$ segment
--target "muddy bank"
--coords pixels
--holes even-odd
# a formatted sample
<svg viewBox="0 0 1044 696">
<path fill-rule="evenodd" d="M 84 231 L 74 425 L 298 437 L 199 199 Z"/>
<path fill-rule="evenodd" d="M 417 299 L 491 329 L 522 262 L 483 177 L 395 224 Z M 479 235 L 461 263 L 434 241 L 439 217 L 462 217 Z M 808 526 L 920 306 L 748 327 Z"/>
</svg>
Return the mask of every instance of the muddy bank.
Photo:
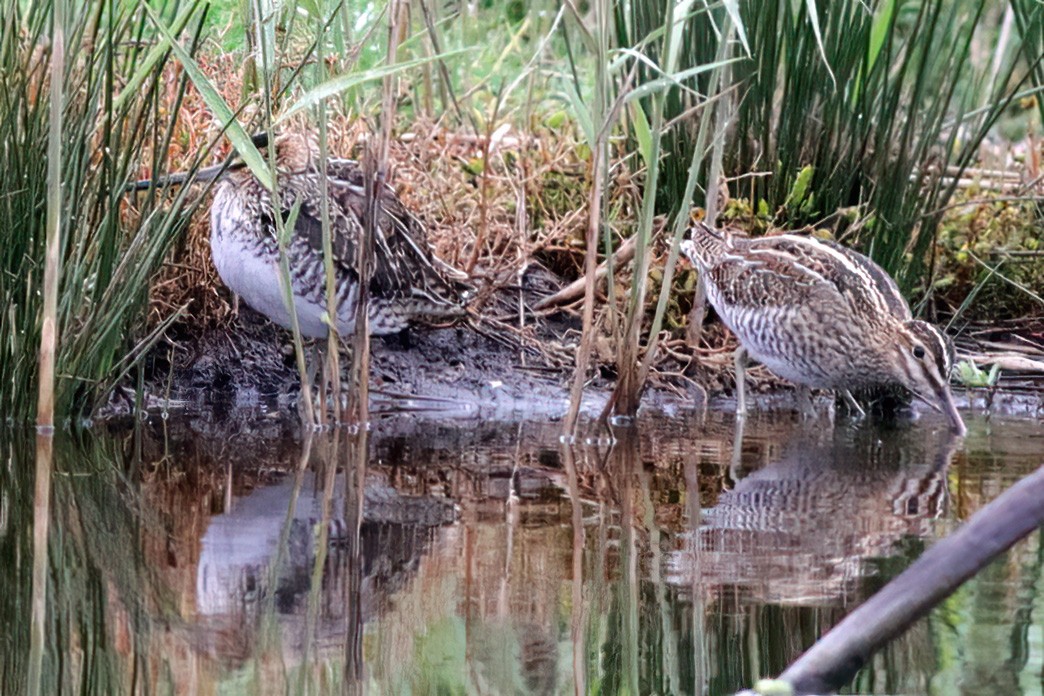
<svg viewBox="0 0 1044 696">
<path fill-rule="evenodd" d="M 480 415 L 502 419 L 517 415 L 560 417 L 567 406 L 570 372 L 561 366 L 549 365 L 537 351 L 510 336 L 498 339 L 484 328 L 482 334 L 465 324 L 446 328 L 415 328 L 394 337 L 373 337 L 371 373 L 372 409 L 377 412 L 433 412 L 459 416 Z M 296 412 L 301 387 L 290 334 L 245 306 L 231 327 L 210 330 L 194 337 L 190 332 L 172 333 L 168 341 L 154 349 L 147 364 L 146 407 L 150 410 L 187 411 L 268 408 L 272 410 Z M 574 327 L 564 320 L 553 331 L 545 326 L 536 340 L 554 342 L 558 352 L 575 350 L 575 346 L 558 337 Z M 588 389 L 587 406 L 604 402 L 611 385 L 605 379 Z M 125 415 L 132 402 L 126 397 L 114 399 L 102 416 Z M 305 350 L 314 361 L 325 342 Z M 342 371 L 350 364 L 350 355 L 342 350 Z"/>
<path fill-rule="evenodd" d="M 546 316 L 531 309 L 561 288 L 562 280 L 535 263 L 523 276 L 520 286 L 495 290 L 482 308 L 486 316 L 501 317 L 500 324 L 483 319 L 444 328 L 416 327 L 395 336 L 371 339 L 371 410 L 376 414 L 413 414 L 417 420 L 475 418 L 480 420 L 557 419 L 565 415 L 582 325 L 576 312 L 564 311 Z M 145 360 L 144 408 L 149 412 L 201 414 L 216 432 L 254 410 L 297 418 L 300 384 L 291 335 L 242 303 L 236 316 L 205 329 L 188 321 L 173 326 Z M 733 411 L 732 350 L 736 341 L 710 314 L 699 352 L 675 340 L 659 357 L 642 403 L 647 410 L 674 412 L 705 408 Z M 1005 370 L 994 386 L 953 390 L 959 407 L 972 412 L 1035 418 L 1044 416 L 1044 381 L 1039 374 Z M 1037 346 L 1044 326 L 1021 323 L 1009 326 L 1002 322 L 985 330 L 967 326 L 958 340 L 962 355 L 983 356 L 987 352 Z M 593 366 L 585 391 L 583 411 L 591 415 L 599 413 L 610 395 L 615 379 L 612 351 L 596 339 Z M 756 410 L 794 409 L 792 386 L 757 365 L 747 373 Z M 928 408 L 903 393 L 892 393 L 869 410 L 887 418 L 919 417 Z M 133 384 L 126 384 L 96 416 L 103 419 L 125 418 L 136 409 Z M 325 340 L 305 348 L 311 363 L 317 365 Z M 821 393 L 816 404 L 820 412 L 831 412 L 833 394 Z M 342 372 L 351 361 L 342 349 Z"/>
<path fill-rule="evenodd" d="M 477 418 L 482 420 L 559 419 L 567 412 L 571 371 L 566 367 L 549 365 L 541 354 L 521 342 L 462 325 L 446 328 L 415 328 L 406 334 L 372 339 L 371 406 L 375 414 L 412 414 L 415 420 Z M 186 332 L 170 334 L 169 340 L 154 349 L 147 364 L 145 409 L 152 412 L 190 413 L 202 415 L 213 429 L 235 428 L 233 422 L 257 410 L 296 418 L 300 386 L 290 334 L 244 306 L 233 324 L 194 336 Z M 710 365 L 686 366 L 675 360 L 663 369 L 677 376 L 688 368 L 689 378 L 662 378 L 650 387 L 643 400 L 643 408 L 671 413 L 706 408 L 728 411 L 734 409 L 731 372 L 724 360 Z M 1031 418 L 1044 417 L 1044 392 L 1036 379 L 1011 374 L 995 387 L 955 388 L 955 399 L 963 411 Z M 784 410 L 794 408 L 791 386 L 763 372 L 754 401 L 756 410 Z M 533 329 L 539 339 L 562 354 L 575 349 L 580 331 L 567 316 Z M 610 369 L 598 369 L 585 390 L 584 411 L 592 415 L 601 410 L 613 388 Z M 97 416 L 119 420 L 130 415 L 134 405 L 132 393 L 125 387 Z M 916 401 L 885 415 L 898 418 L 917 417 L 929 409 Z M 831 394 L 821 393 L 816 408 L 824 412 L 831 410 Z M 706 382 L 706 402 L 702 391 L 692 384 Z M 348 354 L 342 354 L 342 366 L 349 364 Z"/>
</svg>

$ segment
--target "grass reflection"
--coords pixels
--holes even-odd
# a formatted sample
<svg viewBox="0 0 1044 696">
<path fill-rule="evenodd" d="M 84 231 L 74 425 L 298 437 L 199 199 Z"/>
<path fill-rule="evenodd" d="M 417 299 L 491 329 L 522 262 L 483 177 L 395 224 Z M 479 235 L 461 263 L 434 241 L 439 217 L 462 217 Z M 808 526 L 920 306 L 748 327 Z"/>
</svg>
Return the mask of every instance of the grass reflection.
<svg viewBox="0 0 1044 696">
<path fill-rule="evenodd" d="M 738 446 L 728 419 L 658 421 L 615 433 L 617 443 L 563 447 L 557 424 L 380 426 L 366 444 L 346 435 L 318 434 L 310 446 L 277 421 L 260 414 L 229 429 L 210 422 L 159 422 L 128 432 L 57 436 L 47 543 L 47 618 L 40 673 L 42 692 L 459 693 L 728 693 L 781 669 L 874 589 L 905 568 L 925 547 L 1034 466 L 1044 433 L 1030 423 L 995 423 L 990 434 L 973 432 L 954 456 L 947 441 L 923 430 L 813 432 L 775 421 L 750 421 Z M 859 692 L 949 693 L 974 686 L 973 692 L 1035 693 L 1041 666 L 1040 612 L 1042 552 L 1038 534 L 1018 545 L 865 667 L 852 688 Z M 0 692 L 18 694 L 29 688 L 34 466 L 32 434 L 6 432 L 0 440 L 8 466 L 0 468 L 0 583 L 0 619 L 4 624 Z M 357 482 L 358 451 L 367 451 L 365 484 Z"/>
</svg>

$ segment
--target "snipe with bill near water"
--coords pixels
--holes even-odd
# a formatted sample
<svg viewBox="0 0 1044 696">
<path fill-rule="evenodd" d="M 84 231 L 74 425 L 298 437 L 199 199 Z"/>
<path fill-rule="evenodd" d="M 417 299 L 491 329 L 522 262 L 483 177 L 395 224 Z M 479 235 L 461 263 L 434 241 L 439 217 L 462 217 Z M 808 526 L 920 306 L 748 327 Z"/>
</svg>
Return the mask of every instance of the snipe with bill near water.
<svg viewBox="0 0 1044 696">
<path fill-rule="evenodd" d="M 745 413 L 745 368 L 750 358 L 761 362 L 775 374 L 797 384 L 803 393 L 802 406 L 807 405 L 809 387 L 841 390 L 892 385 L 903 386 L 948 418 L 954 431 L 963 435 L 966 429 L 954 403 L 948 381 L 954 358 L 953 344 L 938 328 L 914 318 L 894 281 L 873 260 L 838 244 L 805 236 L 785 235 L 748 239 L 697 222 L 681 248 L 701 274 L 711 306 L 741 342 L 736 357 L 737 413 Z"/>
</svg>

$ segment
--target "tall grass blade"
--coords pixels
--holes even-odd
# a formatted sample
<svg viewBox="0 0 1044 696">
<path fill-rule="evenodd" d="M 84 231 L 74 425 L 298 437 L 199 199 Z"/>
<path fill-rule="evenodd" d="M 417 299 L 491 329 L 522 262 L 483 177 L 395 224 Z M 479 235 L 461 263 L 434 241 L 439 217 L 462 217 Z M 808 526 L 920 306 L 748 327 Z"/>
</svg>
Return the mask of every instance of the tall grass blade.
<svg viewBox="0 0 1044 696">
<path fill-rule="evenodd" d="M 296 304 L 294 300 L 291 271 L 287 252 L 300 210 L 301 201 L 297 200 L 285 221 L 282 215 L 274 215 L 279 255 L 279 274 L 284 303 L 289 315 L 300 385 L 300 414 L 306 428 L 312 427 L 316 422 L 316 412 L 312 396 L 312 388 Z M 274 133 L 273 73 L 277 69 L 270 61 L 273 55 L 271 47 L 265 45 L 273 34 L 261 24 L 275 22 L 276 18 L 263 0 L 255 0 L 252 6 L 257 54 L 260 58 L 260 73 L 262 88 L 262 116 L 268 133 Z M 267 163 L 262 159 L 261 165 L 269 182 L 272 201 L 283 201 L 279 186 L 277 155 L 275 146 L 266 149 Z M 220 107 L 225 102 L 219 97 L 211 108 Z"/>
<path fill-rule="evenodd" d="M 42 275 L 47 263 L 47 207 L 40 203 L 61 190 L 62 237 L 57 251 L 61 271 L 51 329 L 62 339 L 55 345 L 53 413 L 64 414 L 93 406 L 113 374 L 128 368 L 128 351 L 146 343 L 150 332 L 144 318 L 149 282 L 200 199 L 190 192 L 176 194 L 174 209 L 153 194 L 128 203 L 122 193 L 142 159 L 151 159 L 155 171 L 164 171 L 171 134 L 170 122 L 157 120 L 156 99 L 161 83 L 178 95 L 184 93 L 184 76 L 168 85 L 166 51 L 148 50 L 156 36 L 142 6 L 128 3 L 65 3 L 65 64 L 59 80 L 48 79 L 52 3 L 24 3 L 0 25 L 0 135 L 8 160 L 0 175 L 0 226 L 12 232 L 0 256 L 0 334 L 6 338 L 0 342 L 0 392 L 8 417 L 21 419 L 31 416 L 40 387 L 37 354 L 43 330 L 44 296 Z M 51 92 L 55 84 L 63 86 L 61 158 L 49 154 Z M 189 28 L 201 5 L 193 0 L 167 2 L 163 8 L 178 29 Z M 59 163 L 61 187 L 49 184 L 48 165 Z M 190 164 L 191 168 L 210 151 L 203 146 Z M 131 76 L 135 90 L 126 91 L 122 76 Z"/>
<path fill-rule="evenodd" d="M 173 37 L 181 33 L 187 26 L 189 22 L 196 13 L 198 7 L 193 3 L 186 3 L 163 36 L 152 47 L 138 66 L 136 70 L 113 100 L 112 109 L 115 113 L 123 110 L 136 98 L 140 98 L 140 92 L 151 74 L 162 64 L 167 53 L 176 42 Z"/>
<path fill-rule="evenodd" d="M 837 80 L 831 67 L 824 48 L 822 32 L 820 26 L 819 18 L 816 0 L 806 0 L 805 5 L 807 9 L 809 19 L 820 55 L 835 90 L 837 89 Z"/>
<path fill-rule="evenodd" d="M 374 68 L 361 72 L 338 76 L 308 90 L 280 115 L 275 123 L 283 122 L 301 110 L 310 109 L 323 101 L 350 89 L 369 82 L 386 79 L 409 69 L 422 66 L 432 62 L 468 53 L 472 49 L 459 49 L 432 56 Z"/>
<path fill-rule="evenodd" d="M 43 302 L 41 316 L 37 418 L 37 427 L 40 432 L 52 433 L 54 426 L 55 392 L 55 368 L 58 337 L 58 300 L 61 258 L 63 216 L 62 205 L 62 151 L 65 57 L 65 5 L 63 0 L 56 0 L 53 5 L 53 27 L 51 40 L 49 129 L 47 141 L 47 180 L 48 184 L 43 286 Z"/>
<path fill-rule="evenodd" d="M 604 191 L 608 175 L 609 155 L 608 141 L 611 112 L 609 105 L 609 83 L 607 73 L 609 46 L 609 24 L 611 17 L 607 0 L 596 0 L 593 9 L 594 31 L 587 27 L 581 17 L 575 16 L 586 44 L 595 48 L 595 72 L 594 93 L 590 105 L 586 104 L 580 95 L 575 66 L 572 72 L 575 81 L 565 81 L 565 90 L 571 95 L 574 112 L 583 127 L 591 152 L 589 178 L 591 185 L 587 199 L 588 212 L 585 236 L 585 281 L 582 317 L 582 334 L 570 394 L 569 408 L 563 423 L 564 435 L 574 437 L 595 336 L 594 329 L 595 290 L 598 261 L 598 241 L 603 222 Z M 613 286 L 611 264 L 608 285 Z M 607 243 L 606 254 L 612 254 Z"/>
<path fill-rule="evenodd" d="M 738 0 L 722 0 L 732 25 L 734 27 L 744 49 L 745 54 L 749 57 L 751 56 L 751 49 L 747 37 L 746 32 L 740 12 Z"/>
<path fill-rule="evenodd" d="M 1011 0 L 1010 5 L 1021 40 L 1019 44 L 1026 62 L 1030 65 L 1030 72 L 1032 83 L 1035 87 L 1044 87 L 1044 68 L 1039 59 L 1044 53 L 1044 5 L 1034 0 Z M 1037 98 L 1036 104 L 1041 123 L 1044 124 L 1044 100 Z"/>
<path fill-rule="evenodd" d="M 144 9 L 156 28 L 168 43 L 196 87 L 201 96 L 222 126 L 239 155 L 259 182 L 271 191 L 274 187 L 274 178 L 272 170 L 267 166 L 263 157 L 247 133 L 236 119 L 233 111 L 187 51 L 180 45 L 171 32 L 148 4 L 142 4 Z"/>
<path fill-rule="evenodd" d="M 328 314 L 327 368 L 328 376 L 323 378 L 323 384 L 330 383 L 333 408 L 333 419 L 335 423 L 341 423 L 341 387 L 339 354 L 340 340 L 335 319 L 338 302 L 333 247 L 333 233 L 331 225 L 329 202 L 329 181 L 327 177 L 320 177 L 321 208 L 320 215 L 325 282 L 326 303 Z M 315 108 L 319 139 L 319 158 L 321 162 L 326 162 L 329 156 L 325 102 L 319 102 Z M 321 39 L 316 42 L 317 56 L 316 79 L 321 81 L 325 74 L 323 44 Z M 321 17 L 317 13 L 316 18 L 318 35 L 322 35 Z M 321 402 L 320 411 L 325 414 L 326 407 Z M 336 440 L 333 448 L 336 452 Z"/>
<path fill-rule="evenodd" d="M 29 669 L 28 684 L 30 696 L 37 696 L 42 693 L 43 660 L 46 643 L 48 568 L 49 561 L 48 546 L 50 516 L 51 474 L 53 462 L 55 391 L 55 371 L 57 340 L 57 306 L 58 302 L 62 229 L 62 143 L 64 95 L 66 9 L 64 0 L 56 0 L 53 5 L 50 65 L 50 107 L 47 173 L 48 185 L 44 282 L 39 357 L 36 464 L 33 511 L 33 557 Z"/>
<path fill-rule="evenodd" d="M 662 326 L 673 284 L 679 254 L 680 244 L 689 225 L 690 216 L 688 210 L 694 195 L 703 162 L 706 141 L 713 131 L 715 138 L 715 146 L 708 182 L 716 182 L 721 169 L 726 129 L 731 116 L 731 105 L 725 103 L 728 98 L 721 92 L 730 82 L 726 75 L 726 64 L 722 59 L 729 53 L 732 33 L 740 29 L 734 25 L 731 13 L 724 37 L 718 44 L 717 65 L 709 86 L 712 97 L 703 103 L 700 115 L 700 125 L 679 210 L 675 215 L 673 235 L 659 295 L 638 377 L 638 383 L 644 386 L 656 355 Z M 705 210 L 708 219 L 714 219 L 714 213 L 717 209 L 717 187 L 709 184 L 706 188 Z"/>
</svg>

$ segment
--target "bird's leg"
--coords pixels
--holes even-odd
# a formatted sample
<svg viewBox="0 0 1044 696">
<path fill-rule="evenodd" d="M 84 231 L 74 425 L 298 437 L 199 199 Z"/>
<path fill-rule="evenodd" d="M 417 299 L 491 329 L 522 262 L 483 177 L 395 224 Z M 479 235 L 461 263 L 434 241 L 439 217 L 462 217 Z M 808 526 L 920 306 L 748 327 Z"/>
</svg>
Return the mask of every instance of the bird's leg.
<svg viewBox="0 0 1044 696">
<path fill-rule="evenodd" d="M 865 418 L 866 414 L 864 410 L 859 403 L 858 403 L 849 390 L 843 389 L 841 393 L 843 399 L 850 411 L 850 413 L 860 418 Z"/>
<path fill-rule="evenodd" d="M 733 485 L 740 480 L 741 468 L 743 436 L 745 425 L 745 418 L 738 415 L 735 425 L 733 447 L 730 460 L 728 475 Z"/>
<path fill-rule="evenodd" d="M 316 381 L 317 375 L 321 380 L 324 376 L 321 370 L 322 361 L 318 341 L 312 341 L 308 347 L 305 360 L 306 370 L 306 375 L 308 382 L 308 388 L 320 387 L 318 393 L 321 397 L 325 392 Z"/>
<path fill-rule="evenodd" d="M 736 394 L 737 403 L 736 412 L 737 417 L 742 417 L 747 414 L 745 377 L 746 368 L 749 363 L 749 356 L 747 350 L 741 345 L 737 347 L 734 355 Z"/>
<path fill-rule="evenodd" d="M 803 419 L 812 419 L 815 415 L 815 411 L 810 388 L 805 385 L 798 385 L 797 389 L 796 398 L 798 402 L 798 409 Z"/>
</svg>

